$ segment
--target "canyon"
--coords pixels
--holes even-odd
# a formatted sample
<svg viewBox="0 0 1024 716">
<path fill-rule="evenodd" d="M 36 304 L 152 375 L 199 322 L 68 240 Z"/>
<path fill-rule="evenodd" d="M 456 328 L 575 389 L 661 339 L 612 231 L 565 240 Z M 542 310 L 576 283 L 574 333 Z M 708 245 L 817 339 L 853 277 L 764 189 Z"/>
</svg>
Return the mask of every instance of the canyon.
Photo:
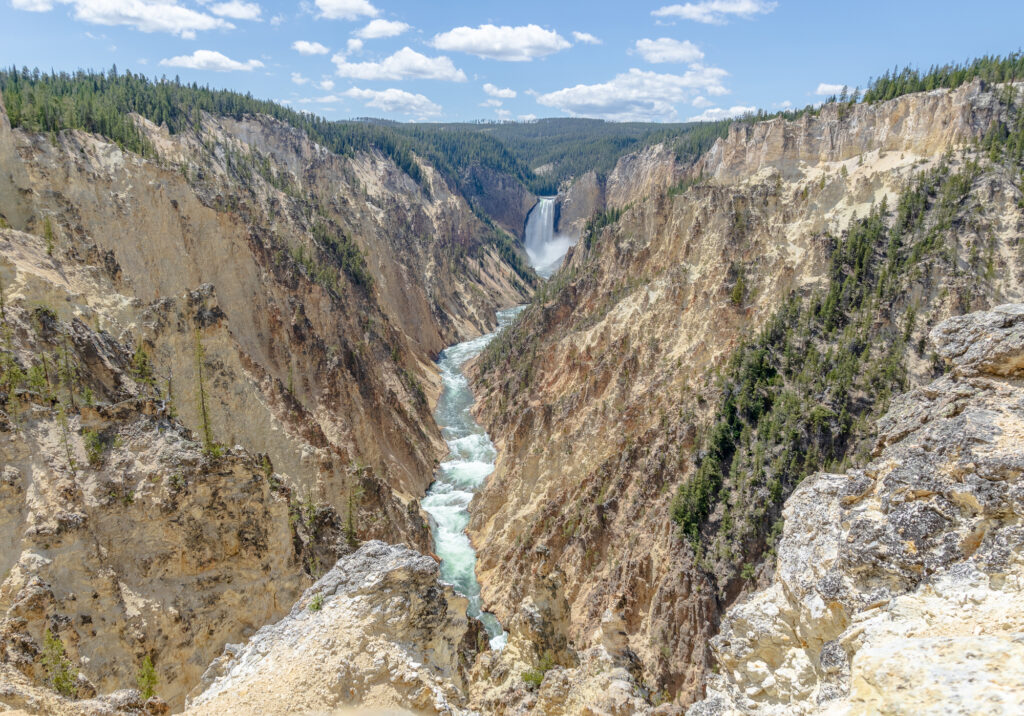
<svg viewBox="0 0 1024 716">
<path fill-rule="evenodd" d="M 1003 110 L 995 91 L 976 82 L 953 90 L 910 95 L 872 106 L 823 107 L 820 115 L 738 124 L 691 168 L 681 167 L 668 147 L 655 147 L 621 160 L 602 187 L 604 221 L 593 221 L 561 270 L 475 368 L 480 418 L 499 448 L 497 470 L 471 505 L 470 535 L 478 549 L 483 599 L 503 623 L 533 608 L 541 625 L 533 659 L 552 649 L 567 669 L 586 670 L 578 656 L 605 642 L 610 624 L 617 633 L 615 655 L 653 700 L 686 705 L 700 698 L 713 661 L 710 642 L 724 608 L 768 578 L 761 556 L 777 535 L 786 488 L 782 478 L 745 479 L 743 472 L 767 471 L 752 464 L 724 477 L 736 481 L 735 500 L 715 506 L 701 526 L 697 549 L 680 538 L 672 515 L 677 493 L 698 474 L 724 390 L 729 357 L 767 332 L 798 335 L 815 319 L 791 301 L 825 300 L 840 239 L 884 201 L 896 212 L 901 194 L 925 171 L 960 173 L 971 162 L 969 151 Z M 925 338 L 930 327 L 952 315 L 1022 299 L 1020 186 L 1011 169 L 971 163 L 971 179 L 947 210 L 955 217 L 939 228 L 960 253 L 921 258 L 886 301 L 855 321 L 866 328 L 890 326 L 891 336 L 851 348 L 884 375 L 883 346 L 898 344 L 905 388 L 930 382 L 937 371 Z M 864 397 L 882 386 L 854 385 L 850 410 L 860 409 L 864 434 L 845 459 L 866 464 L 880 405 L 872 411 Z M 783 416 L 804 441 L 808 416 L 825 394 L 811 392 Z M 736 442 L 751 444 L 751 463 L 756 463 L 753 432 L 736 430 Z M 920 219 L 923 235 L 937 225 L 935 212 Z M 976 257 L 973 269 L 966 256 L 991 255 L 992 268 Z M 759 460 L 781 460 L 781 444 Z M 828 362 L 816 371 L 832 375 Z"/>
<path fill-rule="evenodd" d="M 377 147 L 334 153 L 280 117 L 202 112 L 185 132 L 132 117 L 156 156 L 141 156 L 100 135 L 72 129 L 47 134 L 13 126 L 0 102 L 0 272 L 4 409 L 0 426 L 0 705 L 24 713 L 320 713 L 362 708 L 450 714 L 901 713 L 943 708 L 995 713 L 1024 697 L 1014 655 L 1021 650 L 1021 439 L 1024 435 L 1024 204 L 1020 167 L 993 144 L 993 126 L 1018 131 L 1022 86 L 973 82 L 872 103 L 831 103 L 800 115 L 736 122 L 694 160 L 682 135 L 626 151 L 609 172 L 586 171 L 539 198 L 515 177 L 478 164 L 452 175 L 418 155 L 414 172 Z M 141 693 L 148 662 L 157 695 Z"/>
</svg>

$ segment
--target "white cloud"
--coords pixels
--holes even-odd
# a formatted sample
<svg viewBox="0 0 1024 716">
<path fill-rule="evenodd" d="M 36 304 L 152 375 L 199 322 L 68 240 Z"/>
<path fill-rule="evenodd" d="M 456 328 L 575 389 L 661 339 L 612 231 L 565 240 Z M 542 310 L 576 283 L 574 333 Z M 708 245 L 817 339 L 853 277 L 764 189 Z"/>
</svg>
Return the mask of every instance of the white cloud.
<svg viewBox="0 0 1024 716">
<path fill-rule="evenodd" d="M 411 29 L 411 25 L 398 21 L 392 21 L 381 19 L 375 19 L 370 22 L 364 27 L 354 33 L 358 37 L 364 39 L 374 39 L 392 37 L 398 36 Z"/>
<path fill-rule="evenodd" d="M 556 108 L 575 116 L 596 117 L 614 121 L 669 121 L 678 118 L 674 104 L 690 100 L 698 94 L 722 95 L 729 93 L 721 83 L 728 74 L 725 70 L 693 64 L 683 75 L 663 74 L 633 68 L 605 83 L 590 85 L 581 84 L 537 96 L 537 101 L 543 105 Z"/>
<path fill-rule="evenodd" d="M 359 52 L 363 49 L 364 43 L 361 39 L 351 38 L 347 40 L 346 54 L 353 54 Z"/>
<path fill-rule="evenodd" d="M 391 113 L 398 113 L 418 117 L 432 117 L 440 115 L 442 108 L 421 94 L 414 94 L 400 89 L 392 88 L 381 91 L 357 88 L 353 87 L 342 94 L 348 97 L 363 100 L 367 106 Z"/>
<path fill-rule="evenodd" d="M 438 49 L 465 52 L 483 58 L 507 61 L 528 61 L 551 54 L 571 47 L 570 43 L 555 31 L 547 30 L 535 24 L 515 27 L 487 24 L 474 28 L 463 26 L 434 36 L 431 44 Z"/>
<path fill-rule="evenodd" d="M 283 14 L 279 14 L 272 17 L 269 22 L 271 26 L 278 26 L 282 24 L 286 19 L 286 18 Z"/>
<path fill-rule="evenodd" d="M 688 41 L 680 41 L 670 38 L 646 39 L 636 41 L 636 51 L 649 63 L 691 63 L 699 61 L 704 57 L 704 53 L 695 45 Z"/>
<path fill-rule="evenodd" d="M 507 99 L 515 98 L 517 95 L 516 91 L 509 88 L 500 88 L 491 83 L 486 83 L 482 86 L 485 93 L 492 97 Z"/>
<path fill-rule="evenodd" d="M 815 94 L 823 96 L 838 94 L 844 89 L 844 85 L 838 84 L 820 83 L 815 91 Z"/>
<path fill-rule="evenodd" d="M 324 78 L 319 83 L 318 81 L 317 86 L 324 90 L 329 91 L 334 88 L 335 84 L 332 80 Z"/>
<path fill-rule="evenodd" d="M 363 16 L 372 17 L 379 15 L 379 10 L 366 0 L 316 0 L 315 4 L 321 12 L 321 16 L 327 19 L 356 20 Z"/>
<path fill-rule="evenodd" d="M 783 109 L 789 109 L 793 106 L 791 101 L 787 100 L 777 103 L 775 103 L 775 107 Z"/>
<path fill-rule="evenodd" d="M 577 42 L 597 45 L 602 44 L 602 40 L 589 33 L 577 31 L 573 31 L 572 35 Z"/>
<path fill-rule="evenodd" d="M 537 117 L 535 114 L 524 114 L 517 117 L 519 121 L 527 122 L 531 122 L 536 121 Z"/>
<path fill-rule="evenodd" d="M 239 0 L 230 0 L 227 2 L 222 2 L 210 6 L 210 11 L 219 16 L 232 18 L 232 19 L 257 21 L 261 19 L 261 7 L 256 3 Z"/>
<path fill-rule="evenodd" d="M 313 103 L 320 104 L 329 104 L 343 101 L 343 98 L 336 95 L 328 95 L 321 97 L 309 97 L 296 100 L 296 103 L 301 104 L 309 104 Z"/>
<path fill-rule="evenodd" d="M 650 14 L 658 17 L 679 18 L 709 24 L 727 24 L 730 15 L 750 20 L 754 15 L 771 13 L 777 6 L 777 2 L 765 0 L 705 0 L 697 3 L 676 4 L 659 8 Z"/>
<path fill-rule="evenodd" d="M 298 85 L 303 85 L 307 84 L 310 80 L 297 72 L 293 72 L 291 75 L 291 81 Z"/>
<path fill-rule="evenodd" d="M 713 102 L 705 97 L 700 95 L 691 100 L 691 105 L 697 108 L 704 108 L 712 106 Z"/>
<path fill-rule="evenodd" d="M 699 115 L 688 118 L 688 121 L 693 122 L 716 121 L 743 116 L 746 114 L 756 112 L 756 107 L 750 106 L 734 106 L 728 109 L 718 108 L 709 108 Z"/>
<path fill-rule="evenodd" d="M 292 48 L 301 54 L 306 55 L 320 55 L 329 53 L 329 48 L 318 42 L 311 42 L 302 40 L 298 40 L 292 44 Z"/>
<path fill-rule="evenodd" d="M 506 119 L 511 116 L 511 111 L 504 109 L 498 109 L 494 112 L 499 118 Z"/>
<path fill-rule="evenodd" d="M 501 107 L 503 104 L 502 100 L 498 99 L 489 99 L 480 104 L 480 106 L 485 107 Z"/>
<path fill-rule="evenodd" d="M 198 70 L 219 71 L 250 71 L 264 66 L 262 61 L 251 59 L 243 63 L 231 59 L 219 52 L 208 50 L 197 50 L 191 55 L 178 56 L 161 60 L 160 64 L 164 66 L 179 67 Z"/>
<path fill-rule="evenodd" d="M 456 68 L 449 58 L 442 56 L 431 58 L 417 52 L 408 47 L 404 48 L 379 62 L 369 62 L 349 63 L 343 54 L 336 54 L 331 60 L 336 64 L 338 76 L 367 80 L 433 79 L 460 82 L 466 81 L 467 77 L 463 71 Z"/>
<path fill-rule="evenodd" d="M 73 18 L 84 22 L 108 26 L 129 26 L 143 32 L 166 32 L 187 39 L 194 39 L 197 31 L 217 29 L 233 29 L 234 25 L 220 18 L 176 4 L 175 0 L 12 0 L 12 6 L 17 9 L 41 12 L 52 10 L 56 4 L 69 5 L 74 9 Z"/>
<path fill-rule="evenodd" d="M 53 0 L 11 0 L 12 7 L 19 10 L 34 12 L 46 12 L 53 9 Z"/>
</svg>

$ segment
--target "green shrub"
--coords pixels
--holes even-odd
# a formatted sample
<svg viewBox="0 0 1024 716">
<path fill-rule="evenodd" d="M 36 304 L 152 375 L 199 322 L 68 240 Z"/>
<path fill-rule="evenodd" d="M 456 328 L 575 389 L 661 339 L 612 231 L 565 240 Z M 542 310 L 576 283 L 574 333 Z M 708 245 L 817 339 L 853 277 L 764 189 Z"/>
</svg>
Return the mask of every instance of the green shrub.
<svg viewBox="0 0 1024 716">
<path fill-rule="evenodd" d="M 69 698 L 74 698 L 77 694 L 77 670 L 67 656 L 63 642 L 47 628 L 44 633 L 44 643 L 41 659 L 42 665 L 47 674 L 49 685 L 60 694 Z"/>
<path fill-rule="evenodd" d="M 318 592 L 313 597 L 309 605 L 309 610 L 316 612 L 321 610 L 323 606 L 324 601 L 324 597 L 322 593 Z"/>
<path fill-rule="evenodd" d="M 132 376 L 139 382 L 152 386 L 156 385 L 155 384 L 151 362 L 149 357 L 141 343 L 136 349 L 132 359 Z"/>
<path fill-rule="evenodd" d="M 540 659 L 537 666 L 526 671 L 522 672 L 522 679 L 528 686 L 534 689 L 539 688 L 542 683 L 547 672 L 553 668 L 555 664 L 554 657 L 551 651 L 548 649 Z"/>
<path fill-rule="evenodd" d="M 86 430 L 83 434 L 84 443 L 88 462 L 91 467 L 99 467 L 103 464 L 106 445 L 100 433 L 94 430 Z"/>
<path fill-rule="evenodd" d="M 55 244 L 55 239 L 51 219 L 45 216 L 43 224 L 43 231 L 47 255 L 52 257 Z"/>
<path fill-rule="evenodd" d="M 147 654 L 144 658 L 136 677 L 136 683 L 143 699 L 147 700 L 155 695 L 155 690 L 158 683 L 158 677 L 153 664 L 151 657 Z"/>
</svg>

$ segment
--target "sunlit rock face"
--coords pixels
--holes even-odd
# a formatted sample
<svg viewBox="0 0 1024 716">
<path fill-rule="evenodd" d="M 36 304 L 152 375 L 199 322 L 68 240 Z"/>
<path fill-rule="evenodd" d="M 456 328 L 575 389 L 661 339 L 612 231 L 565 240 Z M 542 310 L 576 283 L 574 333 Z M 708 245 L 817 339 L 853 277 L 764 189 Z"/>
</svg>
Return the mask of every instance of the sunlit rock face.
<svg viewBox="0 0 1024 716">
<path fill-rule="evenodd" d="M 372 541 L 342 559 L 302 595 L 285 619 L 260 629 L 245 645 L 230 645 L 212 665 L 189 701 L 188 714 L 258 713 L 279 714 L 322 712 L 345 707 L 407 709 L 419 714 L 463 714 L 466 669 L 483 638 L 480 623 L 466 617 L 467 600 L 439 582 L 438 562 L 409 548 Z"/>
<path fill-rule="evenodd" d="M 949 375 L 900 397 L 881 421 L 875 460 L 845 474 L 818 473 L 807 478 L 786 503 L 784 530 L 772 583 L 729 610 L 711 647 L 720 671 L 710 679 L 708 698 L 688 711 L 694 715 L 734 713 L 956 713 L 1011 714 L 1024 695 L 1024 527 L 1024 304 L 1010 304 L 939 323 L 930 335 L 938 354 L 953 365 Z"/>
<path fill-rule="evenodd" d="M 41 664 L 47 628 L 59 638 L 82 679 L 80 696 L 132 687 L 144 656 L 151 656 L 165 702 L 177 710 L 214 656 L 285 614 L 305 588 L 351 548 L 347 542 L 377 538 L 431 550 L 429 527 L 418 503 L 447 447 L 431 413 L 440 386 L 433 360 L 444 346 L 493 330 L 496 308 L 521 303 L 531 289 L 489 242 L 490 230 L 432 168 L 423 164 L 423 187 L 377 151 L 335 156 L 293 128 L 266 117 L 202 117 L 201 127 L 174 135 L 136 116 L 135 121 L 161 159 L 137 156 L 96 135 L 73 130 L 47 135 L 12 128 L 0 102 L 0 256 L 4 373 L 16 363 L 22 376 L 0 419 L 0 467 L 8 468 L 0 492 L 0 651 L 25 687 L 45 682 Z M 327 249 L 331 241 L 358 249 L 366 263 L 356 265 Z M 134 361 L 137 348 L 146 353 L 150 373 L 142 380 Z M 3 695 L 4 703 L 23 707 L 35 698 Z M 28 388 L 27 374 L 35 368 L 43 383 Z"/>
<path fill-rule="evenodd" d="M 714 414 L 723 397 L 717 379 L 742 341 L 752 341 L 793 295 L 803 302 L 828 288 L 830 255 L 855 222 L 886 201 L 892 223 L 900 194 L 921 172 L 936 168 L 947 154 L 953 173 L 978 159 L 981 171 L 941 232 L 946 263 L 923 262 L 906 276 L 908 289 L 897 301 L 877 308 L 877 325 L 901 325 L 911 305 L 917 313 L 903 352 L 907 388 L 931 383 L 937 370 L 926 335 L 932 326 L 951 316 L 1024 299 L 1024 259 L 1018 241 L 1024 221 L 1017 172 L 970 149 L 1002 112 L 997 90 L 977 83 L 849 109 L 843 116 L 835 106 L 798 119 L 737 125 L 692 167 L 682 166 L 669 147 L 652 147 L 622 159 L 600 188 L 602 208 L 623 211 L 570 249 L 557 275 L 499 343 L 504 353 L 479 360 L 472 385 L 480 402 L 478 416 L 499 449 L 496 470 L 471 503 L 469 533 L 478 553 L 478 572 L 484 600 L 508 629 L 525 604 L 552 605 L 552 591 L 566 600 L 565 608 L 536 608 L 549 649 L 568 642 L 579 655 L 603 642 L 601 624 L 609 612 L 622 623 L 621 634 L 654 703 L 666 699 L 682 709 L 700 698 L 714 662 L 708 643 L 726 606 L 770 576 L 771 564 L 759 571 L 754 557 L 746 578 L 738 574 L 749 554 L 764 555 L 765 540 L 736 541 L 735 550 L 696 554 L 671 519 L 673 495 L 695 474 Z M 710 539 L 729 526 L 722 503 L 709 520 Z M 599 189 L 583 178 L 575 202 L 590 205 Z M 921 236 L 940 221 L 931 213 Z M 991 270 L 980 260 L 988 250 Z"/>
</svg>

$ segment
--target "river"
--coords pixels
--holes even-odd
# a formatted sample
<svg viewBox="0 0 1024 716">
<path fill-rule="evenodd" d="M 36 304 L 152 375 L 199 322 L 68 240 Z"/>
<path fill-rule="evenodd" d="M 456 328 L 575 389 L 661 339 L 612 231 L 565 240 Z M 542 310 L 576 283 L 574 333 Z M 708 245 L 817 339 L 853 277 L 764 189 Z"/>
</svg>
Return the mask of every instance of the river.
<svg viewBox="0 0 1024 716">
<path fill-rule="evenodd" d="M 475 574 L 476 554 L 465 531 L 469 521 L 468 507 L 474 493 L 494 470 L 497 451 L 489 436 L 470 413 L 475 399 L 463 370 L 466 363 L 481 352 L 502 329 L 511 323 L 522 307 L 497 311 L 498 327 L 495 332 L 449 347 L 441 353 L 438 363 L 442 379 L 442 391 L 435 410 L 435 419 L 451 452 L 441 463 L 433 482 L 421 503 L 430 518 L 435 553 L 441 558 L 441 577 L 469 599 L 468 614 L 481 620 L 486 628 L 492 648 L 502 649 L 508 637 L 495 616 L 482 610 L 480 587 Z"/>
</svg>

